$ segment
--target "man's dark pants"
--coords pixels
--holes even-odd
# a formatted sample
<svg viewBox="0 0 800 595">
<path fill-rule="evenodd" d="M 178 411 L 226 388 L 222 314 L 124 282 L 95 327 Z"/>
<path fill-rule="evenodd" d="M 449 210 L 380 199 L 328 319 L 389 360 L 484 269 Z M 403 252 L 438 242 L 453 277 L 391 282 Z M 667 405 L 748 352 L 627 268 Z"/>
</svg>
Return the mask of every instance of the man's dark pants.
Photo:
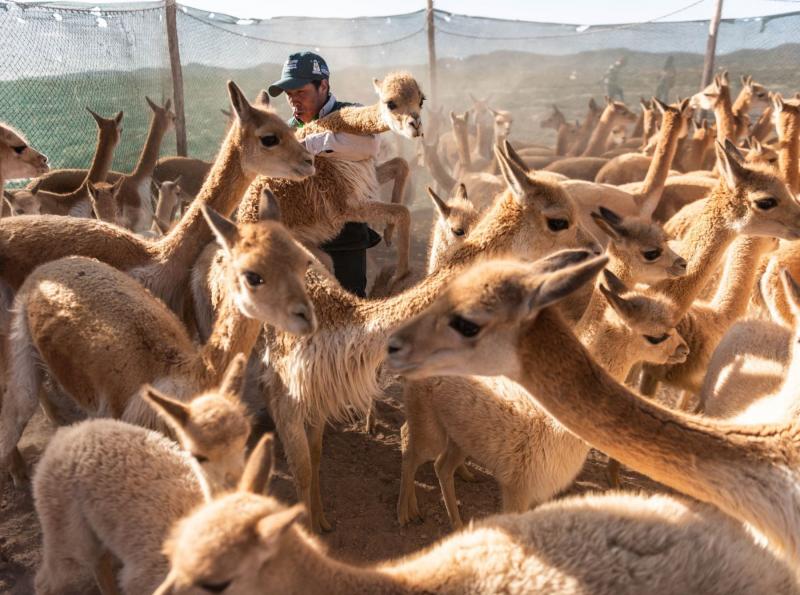
<svg viewBox="0 0 800 595">
<path fill-rule="evenodd" d="M 335 276 L 341 285 L 347 290 L 360 297 L 366 297 L 366 261 L 366 250 L 380 242 L 380 236 L 365 224 L 348 222 L 337 237 L 320 247 L 330 256 L 333 262 Z"/>
</svg>

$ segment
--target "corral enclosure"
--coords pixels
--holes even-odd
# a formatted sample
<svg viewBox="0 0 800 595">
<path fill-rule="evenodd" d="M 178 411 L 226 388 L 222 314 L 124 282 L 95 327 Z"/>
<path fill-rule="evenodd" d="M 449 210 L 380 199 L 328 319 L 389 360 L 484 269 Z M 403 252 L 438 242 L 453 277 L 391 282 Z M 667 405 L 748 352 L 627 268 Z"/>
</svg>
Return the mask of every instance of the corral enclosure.
<svg viewBox="0 0 800 595">
<path fill-rule="evenodd" d="M 0 112 L 7 121 L 16 123 L 47 156 L 54 167 L 84 166 L 90 159 L 96 130 L 83 106 L 104 114 L 125 110 L 125 133 L 115 156 L 114 169 L 128 172 L 133 165 L 145 138 L 149 113 L 143 95 L 159 101 L 171 95 L 172 84 L 163 2 L 98 5 L 92 8 L 66 3 L 37 3 L 33 5 L 0 2 L 0 49 L 7 64 L 0 70 Z M 556 96 L 567 117 L 582 118 L 589 97 L 602 98 L 605 88 L 602 79 L 608 65 L 621 56 L 628 57 L 620 77 L 628 103 L 654 94 L 661 68 L 669 55 L 674 56 L 677 78 L 670 100 L 696 93 L 701 76 L 709 22 L 703 21 L 590 26 L 498 20 L 434 11 L 435 44 L 438 63 L 438 95 L 433 99 L 447 109 L 464 110 L 472 104 L 467 91 L 478 97 L 491 96 L 492 107 L 511 110 L 516 118 L 511 138 L 541 136 L 550 143 L 552 131 L 539 129 L 538 122 Z M 250 20 L 178 6 L 177 27 L 184 81 L 189 155 L 205 159 L 213 157 L 226 124 L 220 109 L 228 107 L 224 82 L 232 78 L 251 96 L 277 78 L 288 53 L 309 48 L 324 55 L 332 71 L 332 88 L 339 98 L 368 103 L 373 102 L 371 79 L 394 69 L 408 69 L 429 87 L 426 12 L 343 20 L 296 17 Z M 717 47 L 717 67 L 730 70 L 735 92 L 739 73 L 757 73 L 758 81 L 774 91 L 788 93 L 800 86 L 795 66 L 800 58 L 800 12 L 783 15 L 721 21 Z M 174 154 L 174 137 L 168 137 L 162 147 L 163 154 Z M 277 99 L 277 108 L 289 116 L 283 97 Z"/>
<path fill-rule="evenodd" d="M 603 99 L 603 76 L 611 62 L 626 56 L 621 82 L 628 105 L 653 95 L 666 57 L 673 56 L 677 76 L 669 101 L 698 92 L 708 32 L 708 21 L 593 26 L 496 20 L 434 11 L 438 77 L 436 94 L 430 88 L 426 12 L 353 19 L 321 19 L 298 17 L 248 20 L 178 5 L 177 26 L 184 85 L 188 155 L 205 159 L 214 158 L 227 121 L 220 110 L 229 108 L 225 80 L 235 80 L 251 98 L 279 76 L 283 61 L 290 52 L 311 49 L 325 56 L 332 71 L 332 90 L 342 100 L 373 103 L 371 79 L 399 69 L 409 69 L 423 85 L 434 107 L 463 111 L 473 105 L 470 96 L 489 97 L 492 108 L 511 110 L 514 120 L 511 137 L 553 144 L 554 132 L 539 126 L 554 100 L 569 119 L 584 118 L 588 98 Z M 32 145 L 46 154 L 54 168 L 87 167 L 94 149 L 96 125 L 83 108 L 88 107 L 106 116 L 124 109 L 124 130 L 112 169 L 128 172 L 134 165 L 146 136 L 150 114 L 144 95 L 161 104 L 173 94 L 164 2 L 98 5 L 92 8 L 70 3 L 19 4 L 0 0 L 0 47 L 6 63 L 0 70 L 0 114 L 26 134 Z M 418 478 L 421 504 L 428 514 L 424 522 L 398 529 L 395 514 L 398 479 L 402 399 L 396 384 L 377 405 L 378 423 L 376 435 L 363 434 L 361 425 L 340 425 L 326 437 L 322 482 L 326 503 L 337 530 L 324 538 L 336 557 L 362 562 L 413 552 L 450 532 L 435 477 L 429 464 Z M 739 90 L 739 74 L 752 74 L 764 87 L 790 96 L 799 88 L 800 12 L 776 16 L 721 21 L 715 68 L 730 70 L 733 93 Z M 15 496 L 9 487 L 0 500 L 0 592 L 27 593 L 40 556 L 40 533 L 28 490 Z M 479 518 L 499 509 L 500 493 L 488 476 L 481 475 L 482 482 L 459 484 L 465 518 Z M 603 455 L 594 452 L 568 494 L 607 489 Z M 39 456 L 53 430 L 40 415 L 20 446 L 29 462 Z M 413 265 L 422 269 L 431 217 L 418 211 L 413 220 Z M 284 501 L 295 497 L 291 477 L 281 455 L 274 487 Z M 626 488 L 658 491 L 666 489 L 643 476 L 626 470 L 623 479 Z M 163 155 L 175 154 L 175 134 L 170 132 L 160 148 Z M 380 265 L 394 256 L 382 246 L 370 252 Z M 430 205 L 418 182 L 412 199 L 428 210 Z M 281 115 L 291 114 L 282 96 L 274 102 Z"/>
</svg>

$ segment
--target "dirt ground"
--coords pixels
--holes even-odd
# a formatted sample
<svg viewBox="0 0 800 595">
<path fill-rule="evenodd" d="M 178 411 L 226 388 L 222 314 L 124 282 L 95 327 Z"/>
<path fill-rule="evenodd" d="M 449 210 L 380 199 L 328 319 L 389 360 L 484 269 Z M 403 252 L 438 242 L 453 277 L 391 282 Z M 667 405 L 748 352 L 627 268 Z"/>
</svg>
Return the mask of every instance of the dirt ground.
<svg viewBox="0 0 800 595">
<path fill-rule="evenodd" d="M 334 524 L 334 530 L 323 537 L 334 556 L 351 561 L 366 562 L 407 554 L 430 544 L 451 531 L 432 464 L 421 466 L 417 476 L 417 491 L 420 508 L 425 518 L 423 522 L 400 528 L 396 520 L 395 505 L 399 491 L 400 459 L 400 428 L 404 420 L 400 387 L 395 383 L 376 404 L 377 421 L 375 434 L 366 434 L 361 423 L 327 427 L 321 469 L 322 493 L 328 519 Z M 33 578 L 40 559 L 40 529 L 34 510 L 29 486 L 16 491 L 9 481 L 0 495 L 0 592 L 21 595 L 33 592 Z M 495 481 L 470 462 L 478 480 L 474 484 L 455 479 L 463 520 L 483 517 L 499 511 L 500 495 Z M 20 446 L 24 457 L 31 467 L 35 465 L 54 429 L 41 413 L 37 413 L 27 429 Z M 608 489 L 604 472 L 605 456 L 593 451 L 577 480 L 567 493 L 572 494 Z M 413 262 L 423 267 L 431 212 L 427 206 L 414 212 L 414 231 Z M 272 493 L 286 502 L 295 502 L 295 494 L 283 455 L 279 448 L 277 472 L 272 482 Z M 665 489 L 642 476 L 623 469 L 622 478 L 626 489 L 652 491 Z M 372 255 L 378 265 L 388 262 L 390 251 L 377 247 Z M 257 427 L 262 432 L 270 429 L 268 420 Z"/>
</svg>

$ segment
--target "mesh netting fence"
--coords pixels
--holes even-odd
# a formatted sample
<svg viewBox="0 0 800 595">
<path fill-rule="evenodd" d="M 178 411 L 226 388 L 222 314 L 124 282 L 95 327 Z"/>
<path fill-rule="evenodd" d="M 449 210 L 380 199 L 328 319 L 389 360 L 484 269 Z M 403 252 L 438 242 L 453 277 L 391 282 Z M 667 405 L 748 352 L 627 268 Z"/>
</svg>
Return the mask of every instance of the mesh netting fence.
<svg viewBox="0 0 800 595">
<path fill-rule="evenodd" d="M 172 94 L 164 8 L 161 2 L 93 6 L 69 4 L 0 2 L 0 118 L 18 127 L 60 167 L 85 166 L 91 158 L 96 129 L 84 106 L 104 114 L 125 110 L 125 131 L 114 161 L 115 170 L 131 169 L 145 138 L 149 113 L 143 95 L 160 102 Z M 479 97 L 490 96 L 493 107 L 512 110 L 515 116 L 513 136 L 551 140 L 537 123 L 554 101 L 573 118 L 582 118 L 588 98 L 605 94 L 604 75 L 609 65 L 623 55 L 627 60 L 618 77 L 628 103 L 654 94 L 666 57 L 673 56 L 677 76 L 668 96 L 670 100 L 696 92 L 701 76 L 709 22 L 655 22 L 593 27 L 477 18 L 437 11 L 434 18 L 438 64 L 438 101 L 448 109 L 464 109 L 471 104 L 467 91 Z M 249 20 L 178 6 L 177 29 L 183 68 L 189 155 L 208 159 L 214 155 L 226 123 L 219 109 L 228 107 L 224 81 L 235 79 L 250 96 L 278 77 L 283 60 L 292 52 L 310 48 L 324 55 L 332 71 L 331 87 L 340 99 L 372 102 L 370 79 L 397 68 L 409 69 L 428 87 L 426 12 L 352 19 L 282 18 Z M 796 65 L 800 56 L 800 12 L 776 16 L 722 21 L 718 38 L 717 65 L 735 75 L 747 73 L 772 90 L 791 93 L 800 88 Z M 174 136 L 167 136 L 162 153 L 174 154 Z M 288 110 L 281 99 L 277 107 L 288 117 Z"/>
</svg>

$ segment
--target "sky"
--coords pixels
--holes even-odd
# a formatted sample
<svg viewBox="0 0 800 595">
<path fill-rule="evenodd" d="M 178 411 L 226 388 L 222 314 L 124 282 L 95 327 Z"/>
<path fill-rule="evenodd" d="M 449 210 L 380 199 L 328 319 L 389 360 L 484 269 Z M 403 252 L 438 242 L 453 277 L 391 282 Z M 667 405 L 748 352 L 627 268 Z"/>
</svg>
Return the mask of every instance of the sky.
<svg viewBox="0 0 800 595">
<path fill-rule="evenodd" d="M 706 20 L 713 14 L 714 0 L 661 0 L 657 2 L 638 0 L 563 0 L 557 3 L 550 0 L 434 0 L 435 7 L 449 12 L 498 18 L 593 25 L 608 23 L 639 22 L 653 20 Z M 267 18 L 277 16 L 350 17 L 399 14 L 416 11 L 425 7 L 425 0 L 305 0 L 301 3 L 294 0 L 177 0 L 181 3 L 212 12 L 224 13 L 243 18 Z M 800 11 L 800 0 L 723 0 L 723 18 L 739 18 Z M 127 0 L 103 0 L 107 2 L 123 2 Z"/>
</svg>

